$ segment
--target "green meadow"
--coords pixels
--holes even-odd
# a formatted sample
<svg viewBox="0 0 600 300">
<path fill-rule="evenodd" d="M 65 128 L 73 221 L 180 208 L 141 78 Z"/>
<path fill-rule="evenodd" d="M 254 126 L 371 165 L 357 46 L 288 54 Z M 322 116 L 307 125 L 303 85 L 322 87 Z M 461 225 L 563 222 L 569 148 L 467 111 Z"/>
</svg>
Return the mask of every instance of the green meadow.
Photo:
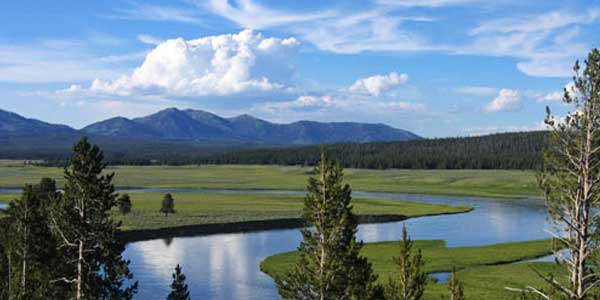
<svg viewBox="0 0 600 300">
<path fill-rule="evenodd" d="M 421 249 L 425 263 L 425 273 L 449 272 L 455 267 L 458 271 L 458 277 L 464 285 L 467 299 L 485 299 L 494 300 L 515 299 L 517 295 L 513 292 L 506 290 L 506 287 L 520 288 L 530 285 L 544 287 L 544 283 L 530 267 L 534 266 L 544 274 L 549 273 L 560 274 L 561 270 L 552 263 L 513 263 L 551 254 L 551 240 L 543 240 L 497 244 L 488 246 L 447 248 L 445 241 L 415 241 L 414 249 Z M 396 269 L 393 259 L 399 252 L 399 243 L 395 242 L 365 243 L 362 252 L 372 264 L 374 270 L 379 276 L 380 283 L 387 283 L 390 276 L 394 276 Z M 280 278 L 290 270 L 297 260 L 297 251 L 278 254 L 267 258 L 261 263 L 261 270 L 274 278 Z M 438 299 L 447 292 L 447 285 L 439 284 L 432 279 L 426 290 L 426 299 Z"/>
<path fill-rule="evenodd" d="M 152 193 L 144 193 L 142 194 L 131 194 L 133 208 L 131 213 L 127 215 L 122 215 L 115 209 L 114 214 L 118 220 L 123 221 L 123 230 L 134 230 L 153 229 L 192 225 L 267 220 L 293 218 L 300 218 L 303 206 L 303 195 L 225 194 L 206 194 L 174 193 L 176 213 L 166 216 L 159 212 L 164 194 Z M 365 199 L 357 198 L 352 201 L 357 214 L 368 215 L 400 215 L 409 217 L 466 212 L 472 208 L 464 206 L 452 206 L 377 199 Z"/>
<path fill-rule="evenodd" d="M 357 191 L 440 194 L 489 197 L 512 198 L 539 195 L 534 172 L 513 170 L 383 170 L 345 169 L 345 180 Z M 210 189 L 264 189 L 287 190 L 304 190 L 307 178 L 312 174 L 312 167 L 276 166 L 205 165 L 204 165 L 198 166 L 127 166 L 109 167 L 108 172 L 115 172 L 115 182 L 118 187 L 153 188 Z M 17 166 L 13 165 L 5 166 L 0 165 L 0 188 L 20 188 L 25 183 L 34 183 L 43 177 L 51 177 L 62 183 L 62 168 L 51 167 Z"/>
</svg>

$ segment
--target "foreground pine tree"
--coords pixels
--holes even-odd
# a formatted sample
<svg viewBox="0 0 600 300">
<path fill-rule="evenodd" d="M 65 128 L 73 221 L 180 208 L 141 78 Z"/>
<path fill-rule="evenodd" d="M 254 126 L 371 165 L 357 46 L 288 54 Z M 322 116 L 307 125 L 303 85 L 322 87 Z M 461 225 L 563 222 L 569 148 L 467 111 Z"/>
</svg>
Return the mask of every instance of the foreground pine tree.
<svg viewBox="0 0 600 300">
<path fill-rule="evenodd" d="M 385 294 L 387 300 L 419 300 L 423 298 L 427 277 L 423 269 L 424 263 L 422 259 L 421 250 L 419 249 L 413 255 L 413 242 L 409 237 L 405 226 L 403 226 L 402 239 L 400 242 L 400 252 L 398 257 L 394 258 L 394 261 L 397 266 L 397 272 L 395 277 L 390 278 Z"/>
<path fill-rule="evenodd" d="M 322 152 L 321 159 L 315 171 L 319 178 L 309 178 L 308 193 L 305 198 L 303 216 L 307 227 L 301 230 L 304 239 L 299 247 L 300 259 L 292 271 L 283 278 L 276 280 L 279 292 L 283 299 L 324 300 L 351 299 L 358 300 L 375 299 L 375 294 L 381 292 L 374 283 L 377 277 L 373 273 L 371 265 L 366 258 L 359 254 L 363 243 L 356 240 L 357 224 L 357 217 L 352 213 L 351 198 L 351 190 L 348 184 L 343 185 L 343 171 L 340 165 L 335 165 L 327 159 L 326 154 Z"/>
<path fill-rule="evenodd" d="M 183 273 L 180 265 L 177 265 L 174 272 L 172 276 L 173 277 L 173 281 L 171 285 L 171 291 L 166 299 L 169 300 L 190 300 L 190 294 L 188 290 L 188 286 L 185 281 L 186 281 L 186 277 Z"/>
<path fill-rule="evenodd" d="M 103 154 L 98 147 L 90 145 L 87 138 L 82 138 L 74 147 L 71 159 L 71 167 L 65 170 L 65 179 L 64 194 L 51 213 L 52 228 L 58 242 L 61 257 L 66 269 L 54 279 L 55 284 L 60 284 L 69 289 L 71 295 L 63 295 L 65 299 L 131 299 L 137 289 L 137 283 L 127 287 L 125 283 L 133 277 L 128 268 L 129 262 L 124 260 L 121 255 L 125 245 L 116 240 L 115 235 L 118 231 L 120 224 L 112 220 L 110 216 L 110 210 L 116 206 L 116 195 L 112 182 L 114 174 L 102 174 L 106 165 L 103 161 Z"/>
<path fill-rule="evenodd" d="M 546 124 L 553 128 L 551 142 L 544 160 L 544 169 L 540 177 L 540 184 L 544 191 L 545 199 L 557 229 L 556 237 L 561 240 L 570 255 L 556 261 L 566 267 L 569 275 L 568 284 L 550 277 L 542 276 L 555 290 L 563 295 L 565 299 L 574 300 L 590 299 L 594 288 L 600 283 L 600 276 L 592 266 L 592 258 L 598 256 L 600 245 L 597 241 L 599 219 L 591 209 L 600 203 L 600 51 L 593 49 L 585 62 L 585 70 L 581 71 L 578 62 L 574 68 L 573 89 L 565 89 L 563 100 L 565 104 L 570 105 L 575 111 L 566 116 L 563 121 L 552 116 L 549 108 Z M 545 292 L 534 287 L 529 287 L 528 291 L 545 299 L 549 299 Z"/>
<path fill-rule="evenodd" d="M 7 293 L 10 299 L 43 299 L 52 294 L 50 283 L 53 268 L 56 263 L 55 246 L 53 238 L 48 225 L 47 210 L 40 196 L 46 191 L 40 191 L 46 187 L 26 185 L 23 190 L 20 198 L 11 202 L 7 211 L 9 222 L 7 234 L 7 245 L 9 284 Z"/>
</svg>

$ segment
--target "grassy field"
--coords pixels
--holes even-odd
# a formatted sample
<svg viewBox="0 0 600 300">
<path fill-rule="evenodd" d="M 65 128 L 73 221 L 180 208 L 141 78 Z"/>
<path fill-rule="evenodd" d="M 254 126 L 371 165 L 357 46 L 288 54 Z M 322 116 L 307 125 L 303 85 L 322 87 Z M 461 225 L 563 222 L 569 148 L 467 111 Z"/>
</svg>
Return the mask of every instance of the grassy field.
<svg viewBox="0 0 600 300">
<path fill-rule="evenodd" d="M 383 170 L 345 169 L 346 181 L 357 191 L 392 192 L 499 197 L 503 198 L 540 195 L 536 185 L 534 173 L 530 171 L 490 170 Z M 211 189 L 260 189 L 303 190 L 306 185 L 306 180 L 313 168 L 269 166 L 210 166 L 134 166 L 112 167 L 108 170 L 116 173 L 115 182 L 118 187 L 161 188 Z M 0 188 L 20 188 L 25 183 L 34 183 L 43 177 L 50 177 L 62 182 L 62 168 L 0 166 Z"/>
<path fill-rule="evenodd" d="M 285 218 L 300 218 L 303 206 L 303 195 L 264 195 L 250 194 L 246 195 L 218 194 L 172 194 L 175 200 L 176 214 L 172 214 L 167 217 L 158 212 L 161 206 L 163 194 L 150 193 L 131 194 L 133 208 L 132 213 L 123 216 L 115 211 L 116 218 L 123 221 L 123 230 L 152 229 L 189 225 L 280 219 Z M 355 213 L 371 215 L 377 214 L 402 215 L 409 217 L 449 213 L 464 212 L 470 210 L 470 207 L 458 207 L 376 199 L 353 199 Z"/>
<path fill-rule="evenodd" d="M 548 255 L 551 247 L 549 239 L 525 242 L 500 244 L 478 247 L 447 248 L 444 241 L 415 241 L 415 248 L 421 248 L 425 262 L 425 269 L 426 273 L 447 272 L 457 267 L 459 279 L 464 283 L 467 299 L 514 299 L 515 294 L 503 288 L 508 287 L 523 287 L 527 284 L 543 286 L 543 282 L 537 277 L 528 264 L 518 264 L 500 265 L 512 262 Z M 381 283 L 387 283 L 389 277 L 393 275 L 396 270 L 392 258 L 398 254 L 398 242 L 366 243 L 362 253 L 368 257 Z M 261 270 L 273 277 L 279 277 L 292 267 L 297 258 L 297 252 L 288 252 L 269 257 L 261 263 Z M 432 281 L 427 288 L 426 299 L 439 299 L 442 294 L 446 293 L 446 285 L 436 283 Z M 534 263 L 544 274 L 551 271 L 555 273 L 560 272 L 553 264 L 545 263 Z"/>
</svg>

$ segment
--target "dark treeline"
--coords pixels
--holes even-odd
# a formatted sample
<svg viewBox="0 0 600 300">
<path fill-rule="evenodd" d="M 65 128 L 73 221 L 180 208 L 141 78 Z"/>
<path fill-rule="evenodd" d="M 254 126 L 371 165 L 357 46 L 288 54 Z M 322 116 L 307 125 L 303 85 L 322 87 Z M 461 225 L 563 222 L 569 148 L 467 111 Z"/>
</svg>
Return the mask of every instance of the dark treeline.
<svg viewBox="0 0 600 300">
<path fill-rule="evenodd" d="M 409 169 L 539 169 L 542 164 L 542 156 L 545 143 L 546 132 L 532 132 L 506 133 L 474 137 L 464 137 L 391 142 L 353 143 L 343 143 L 327 145 L 326 147 L 332 158 L 346 167 L 357 168 L 382 169 L 396 168 Z M 319 158 L 319 146 L 305 146 L 303 147 L 260 149 L 239 151 L 204 157 L 193 162 L 201 164 L 266 164 L 289 165 L 315 165 Z"/>
<path fill-rule="evenodd" d="M 389 142 L 347 143 L 340 143 L 325 145 L 332 158 L 347 168 L 386 169 L 396 168 L 407 169 L 538 169 L 541 168 L 546 132 L 531 132 L 505 133 L 474 137 L 462 137 Z M 202 164 L 248 164 L 271 165 L 293 165 L 314 166 L 319 159 L 320 145 L 287 147 L 277 147 L 229 150 L 191 151 L 189 147 L 174 144 L 170 147 L 154 149 L 146 152 L 142 148 L 129 150 L 132 152 L 109 152 L 104 160 L 111 165 L 179 165 Z M 55 156 L 39 157 L 44 160 L 35 164 L 47 166 L 65 166 L 69 161 L 63 157 L 55 154 Z"/>
</svg>

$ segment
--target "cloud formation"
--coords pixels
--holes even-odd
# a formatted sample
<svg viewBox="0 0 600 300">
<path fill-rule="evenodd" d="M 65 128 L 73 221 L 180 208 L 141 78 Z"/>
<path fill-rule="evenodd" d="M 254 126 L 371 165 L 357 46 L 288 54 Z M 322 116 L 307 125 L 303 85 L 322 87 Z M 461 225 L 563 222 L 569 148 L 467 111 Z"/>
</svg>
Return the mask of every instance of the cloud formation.
<svg viewBox="0 0 600 300">
<path fill-rule="evenodd" d="M 561 10 L 526 16 L 521 16 L 491 20 L 483 22 L 471 30 L 469 34 L 473 41 L 469 44 L 456 48 L 456 53 L 515 57 L 522 59 L 517 64 L 517 68 L 527 75 L 537 77 L 567 77 L 572 75 L 573 62 L 589 50 L 589 46 L 581 40 L 579 26 L 592 24 L 600 19 L 600 9 L 593 8 L 583 13 L 576 13 Z"/>
<path fill-rule="evenodd" d="M 413 102 L 392 100 L 387 97 L 389 93 L 399 86 L 403 85 L 408 79 L 408 75 L 392 72 L 385 75 L 375 75 L 357 79 L 352 85 L 333 91 L 327 93 L 307 95 L 302 95 L 291 101 L 275 102 L 270 102 L 262 104 L 254 108 L 260 113 L 271 115 L 303 116 L 308 113 L 321 116 L 345 115 L 359 113 L 365 115 L 385 115 L 410 112 L 425 112 L 425 105 Z"/>
<path fill-rule="evenodd" d="M 285 90 L 293 73 L 293 67 L 289 62 L 295 55 L 298 43 L 294 38 L 281 39 L 263 36 L 251 30 L 244 30 L 239 33 L 205 37 L 193 40 L 173 39 L 162 42 L 146 55 L 144 62 L 129 75 L 123 75 L 114 80 L 95 79 L 89 88 L 89 92 L 108 95 L 126 96 L 139 95 L 159 95 L 179 97 L 219 95 L 233 95 L 248 92 L 264 92 Z"/>
<path fill-rule="evenodd" d="M 243 0 L 233 1 L 237 4 L 235 6 L 231 5 L 228 0 L 211 0 L 206 2 L 198 2 L 201 7 L 207 8 L 211 11 L 238 24 L 244 28 L 258 29 L 262 29 L 309 21 L 313 21 L 330 17 L 336 14 L 332 11 L 326 11 L 311 13 L 291 13 L 268 8 L 250 0 Z"/>
<path fill-rule="evenodd" d="M 508 111 L 515 110 L 521 107 L 521 96 L 519 92 L 515 90 L 507 89 L 501 89 L 496 97 L 489 103 L 485 107 L 486 112 L 495 112 Z"/>
<path fill-rule="evenodd" d="M 404 74 L 399 74 L 395 72 L 392 72 L 387 75 L 376 75 L 356 80 L 354 84 L 349 87 L 349 91 L 353 92 L 367 94 L 374 96 L 378 96 L 382 93 L 407 82 L 408 80 L 408 75 L 403 73 Z"/>
</svg>

